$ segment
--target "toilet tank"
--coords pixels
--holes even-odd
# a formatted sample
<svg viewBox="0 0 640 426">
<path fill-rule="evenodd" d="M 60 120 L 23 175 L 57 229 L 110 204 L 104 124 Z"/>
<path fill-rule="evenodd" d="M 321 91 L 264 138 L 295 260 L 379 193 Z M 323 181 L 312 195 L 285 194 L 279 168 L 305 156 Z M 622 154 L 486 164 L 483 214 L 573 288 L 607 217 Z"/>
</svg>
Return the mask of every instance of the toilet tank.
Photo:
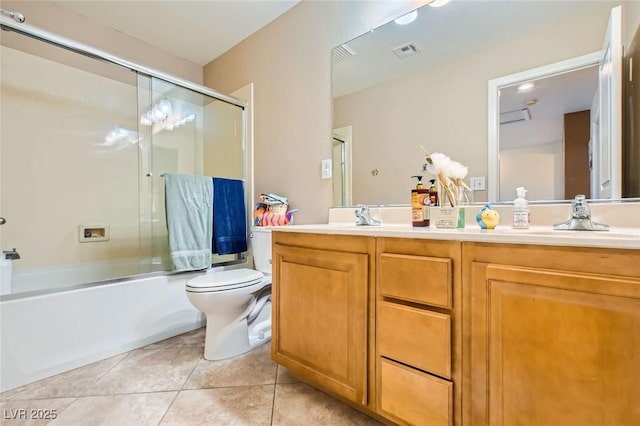
<svg viewBox="0 0 640 426">
<path fill-rule="evenodd" d="M 271 230 L 260 227 L 254 227 L 251 229 L 252 235 L 252 247 L 255 265 L 255 269 L 265 274 L 272 274 L 272 269 L 271 265 L 272 261 L 272 245 Z"/>
</svg>

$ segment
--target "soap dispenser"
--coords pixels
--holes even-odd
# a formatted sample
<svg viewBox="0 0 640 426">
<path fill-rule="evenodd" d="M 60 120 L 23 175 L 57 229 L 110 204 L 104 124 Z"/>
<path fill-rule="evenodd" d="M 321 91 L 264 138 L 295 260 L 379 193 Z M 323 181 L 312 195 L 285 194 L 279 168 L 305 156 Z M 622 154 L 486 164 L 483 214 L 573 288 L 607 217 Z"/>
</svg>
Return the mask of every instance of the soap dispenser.
<svg viewBox="0 0 640 426">
<path fill-rule="evenodd" d="M 422 182 L 423 176 L 420 175 L 412 176 L 418 180 L 416 187 L 411 190 L 411 204 L 412 226 L 417 227 L 426 227 L 430 225 L 430 205 L 429 190 L 425 188 Z"/>
<path fill-rule="evenodd" d="M 437 206 L 438 204 L 438 193 L 437 188 L 435 184 L 436 180 L 435 179 L 431 179 L 430 181 L 431 185 L 429 189 L 429 194 L 430 202 L 431 206 Z"/>
<path fill-rule="evenodd" d="M 517 229 L 528 229 L 530 224 L 530 212 L 528 202 L 526 198 L 526 194 L 527 190 L 523 187 L 517 187 L 516 190 L 517 196 L 514 202 L 514 206 L 512 212 L 512 228 Z"/>
</svg>

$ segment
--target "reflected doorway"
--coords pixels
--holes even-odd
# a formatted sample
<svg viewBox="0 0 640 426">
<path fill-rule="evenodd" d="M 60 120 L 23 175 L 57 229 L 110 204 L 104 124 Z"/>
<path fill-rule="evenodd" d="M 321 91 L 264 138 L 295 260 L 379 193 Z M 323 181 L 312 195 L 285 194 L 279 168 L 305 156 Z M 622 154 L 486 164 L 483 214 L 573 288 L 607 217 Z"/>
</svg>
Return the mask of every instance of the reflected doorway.
<svg viewBox="0 0 640 426">
<path fill-rule="evenodd" d="M 332 178 L 333 192 L 333 201 L 332 205 L 335 207 L 348 206 L 352 204 L 351 187 L 351 157 L 352 135 L 352 126 L 347 126 L 333 129 L 332 146 L 332 154 L 333 174 Z"/>
</svg>

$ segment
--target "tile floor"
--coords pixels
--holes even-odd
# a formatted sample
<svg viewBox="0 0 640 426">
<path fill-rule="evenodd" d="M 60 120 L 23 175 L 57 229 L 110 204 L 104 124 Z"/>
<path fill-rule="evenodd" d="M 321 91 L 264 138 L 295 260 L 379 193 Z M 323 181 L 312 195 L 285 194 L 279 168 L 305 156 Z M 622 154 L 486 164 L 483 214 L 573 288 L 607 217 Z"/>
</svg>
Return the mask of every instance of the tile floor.
<svg viewBox="0 0 640 426">
<path fill-rule="evenodd" d="M 243 355 L 223 361 L 208 361 L 203 359 L 204 329 L 202 328 L 21 387 L 0 394 L 0 424 L 9 426 L 18 425 L 136 425 L 210 425 L 214 426 L 241 425 L 278 425 L 307 426 L 382 425 L 335 399 L 300 382 L 285 369 L 271 361 L 269 343 Z M 55 420 L 31 418 L 50 414 L 55 409 Z"/>
</svg>

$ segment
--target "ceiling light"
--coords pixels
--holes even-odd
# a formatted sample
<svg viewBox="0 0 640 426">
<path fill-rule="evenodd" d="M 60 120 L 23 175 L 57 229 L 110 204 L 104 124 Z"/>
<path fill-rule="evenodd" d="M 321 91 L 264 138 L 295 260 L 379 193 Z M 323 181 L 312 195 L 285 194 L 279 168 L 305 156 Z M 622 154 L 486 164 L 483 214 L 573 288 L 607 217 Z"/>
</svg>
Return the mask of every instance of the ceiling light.
<svg viewBox="0 0 640 426">
<path fill-rule="evenodd" d="M 533 89 L 535 85 L 533 82 L 527 82 L 518 86 L 517 91 L 520 92 L 525 92 L 529 91 Z"/>
<path fill-rule="evenodd" d="M 417 10 L 408 13 L 396 19 L 395 18 L 395 23 L 399 25 L 405 25 L 410 23 L 414 21 L 417 17 Z"/>
<path fill-rule="evenodd" d="M 439 7 L 443 6 L 449 2 L 451 0 L 433 0 L 430 4 L 429 2 L 429 6 L 434 7 Z"/>
</svg>

